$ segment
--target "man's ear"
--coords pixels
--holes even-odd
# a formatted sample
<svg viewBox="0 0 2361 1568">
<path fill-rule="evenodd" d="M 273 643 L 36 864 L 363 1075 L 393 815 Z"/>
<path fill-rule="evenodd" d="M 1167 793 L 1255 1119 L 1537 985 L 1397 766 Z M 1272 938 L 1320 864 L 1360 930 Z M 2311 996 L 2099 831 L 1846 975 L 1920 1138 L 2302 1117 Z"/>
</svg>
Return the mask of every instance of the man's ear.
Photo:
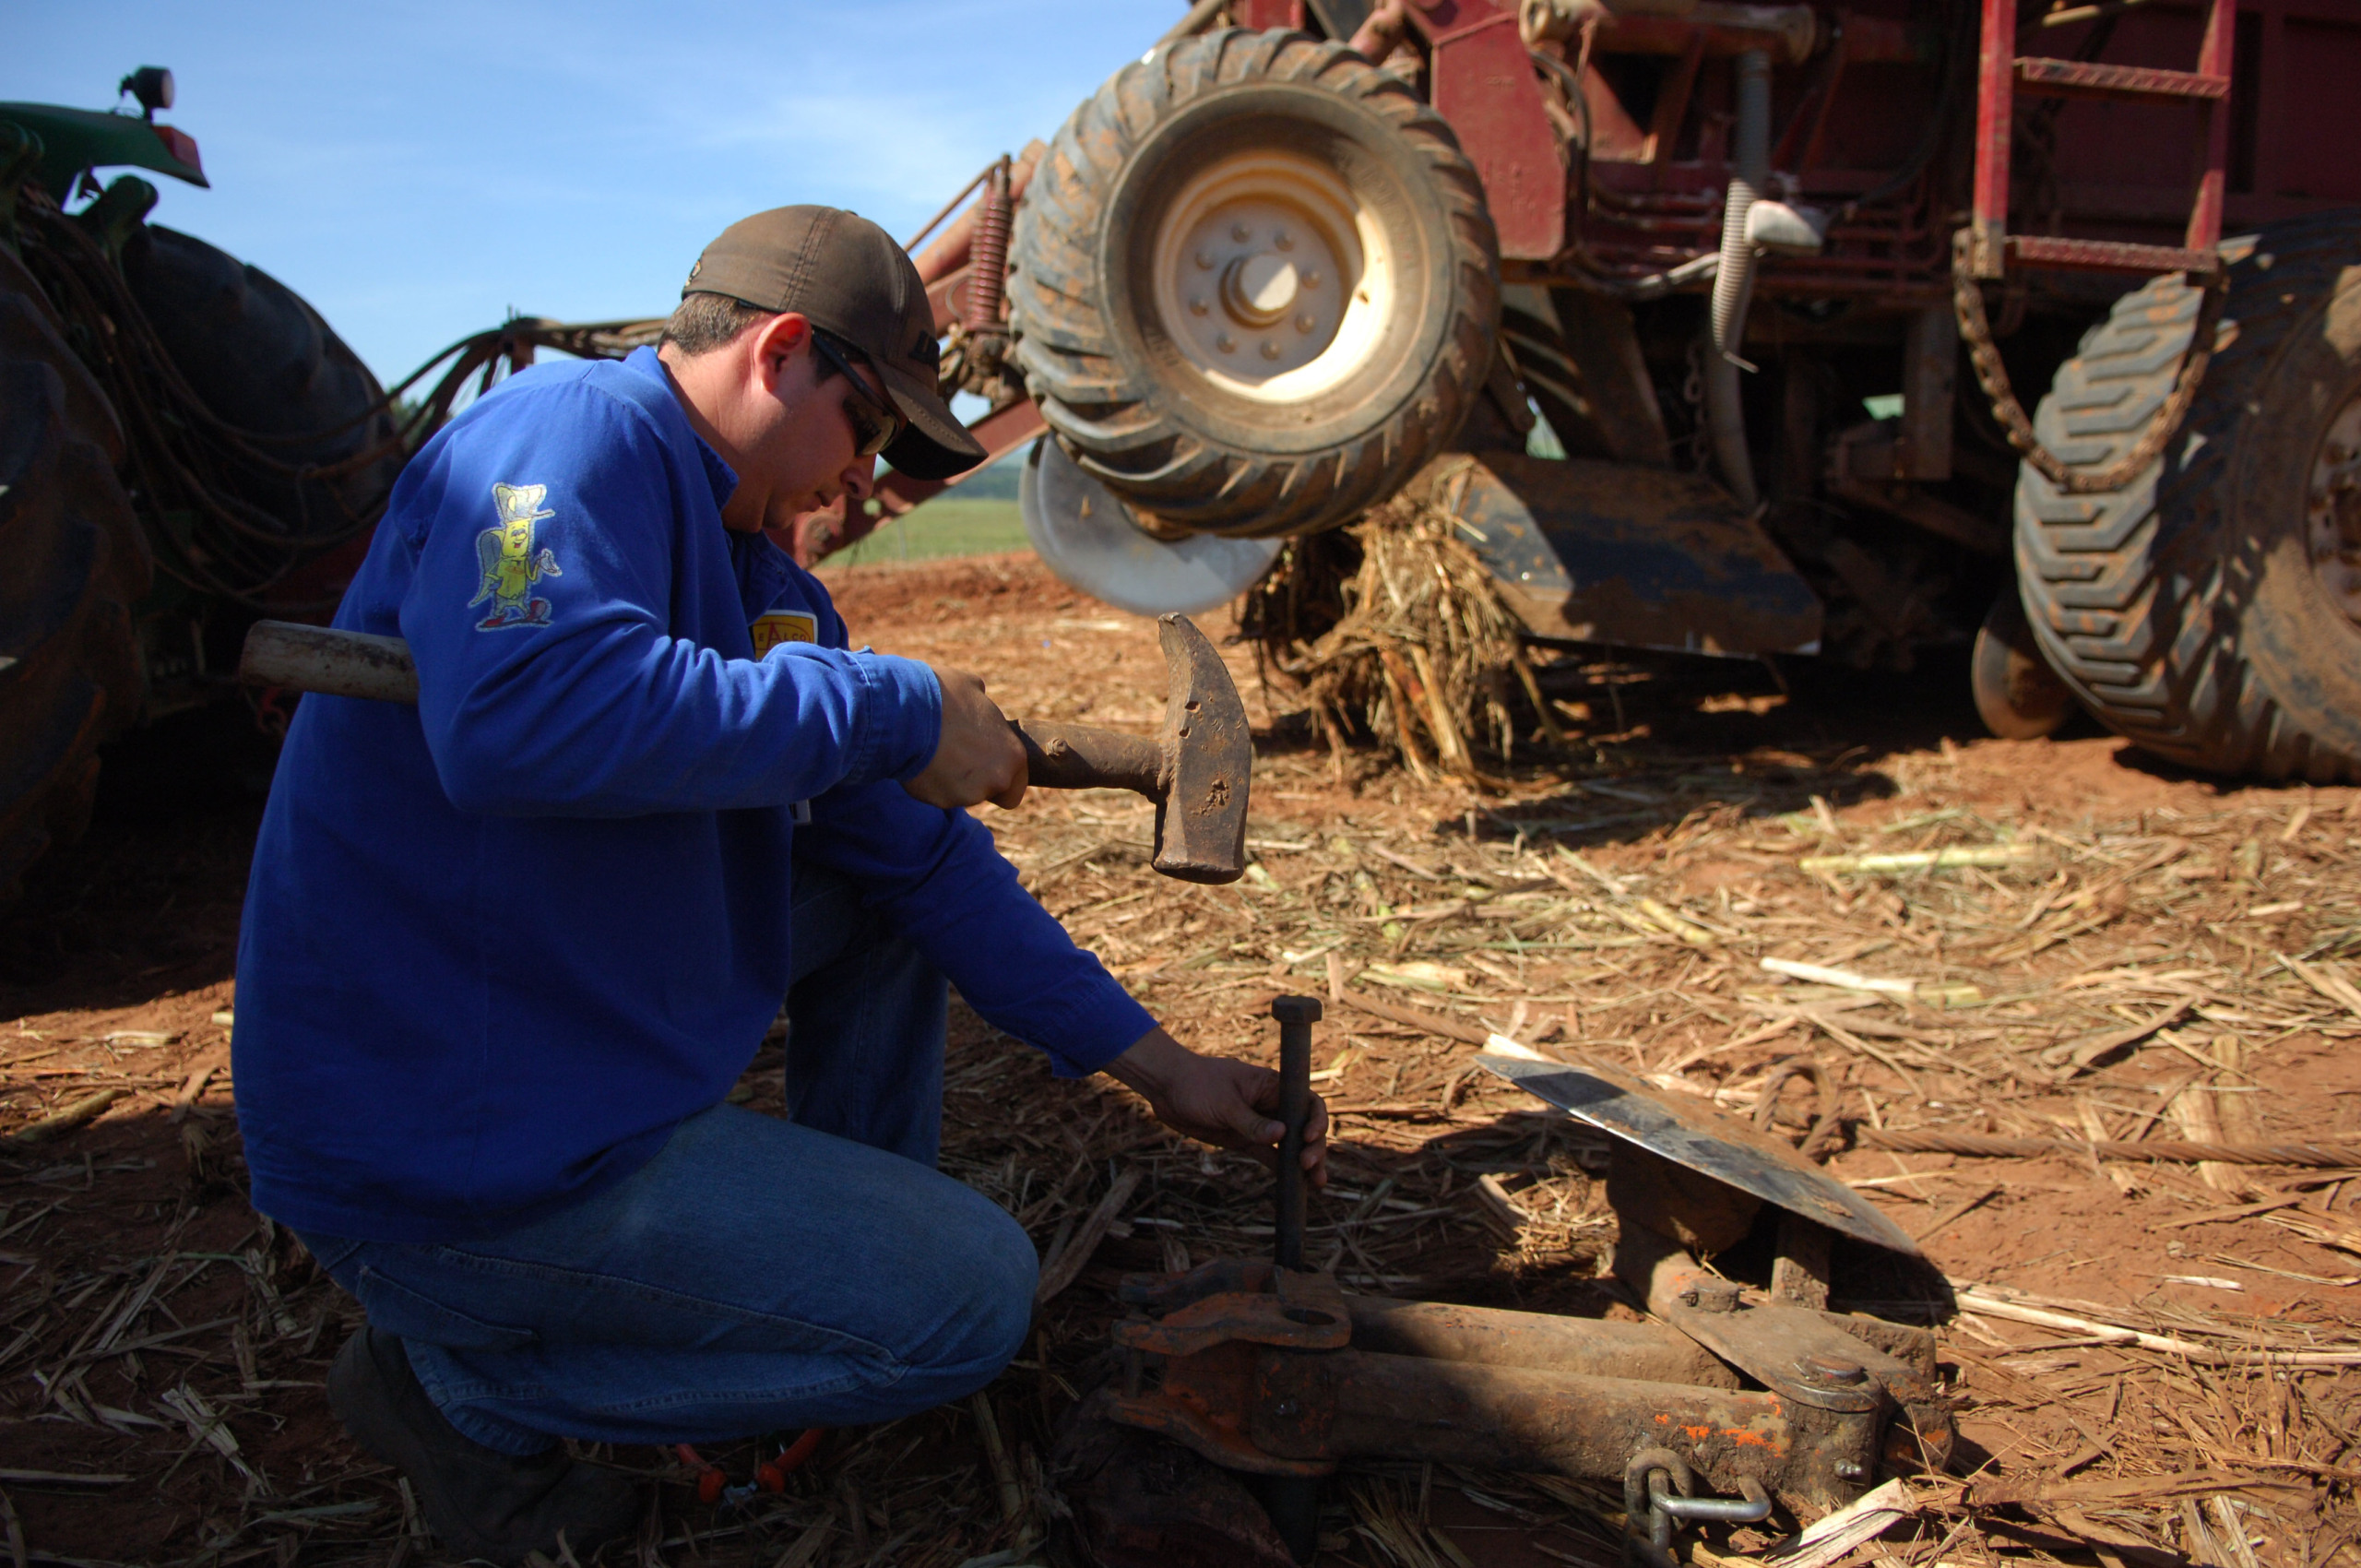
<svg viewBox="0 0 2361 1568">
<path fill-rule="evenodd" d="M 752 350 L 752 370 L 765 393 L 775 394 L 789 364 L 798 356 L 811 352 L 812 330 L 808 318 L 801 313 L 789 312 L 774 316 L 754 329 Z"/>
</svg>

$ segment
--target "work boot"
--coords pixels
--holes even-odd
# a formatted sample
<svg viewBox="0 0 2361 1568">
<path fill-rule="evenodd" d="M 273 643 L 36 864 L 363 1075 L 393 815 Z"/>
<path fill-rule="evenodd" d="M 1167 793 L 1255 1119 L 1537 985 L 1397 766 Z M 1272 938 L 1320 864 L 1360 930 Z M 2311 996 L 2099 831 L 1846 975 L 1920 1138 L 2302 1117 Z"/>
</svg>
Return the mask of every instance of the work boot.
<svg viewBox="0 0 2361 1568">
<path fill-rule="evenodd" d="M 554 1553 L 560 1533 L 578 1558 L 634 1528 L 640 1510 L 635 1486 L 620 1476 L 575 1462 L 560 1445 L 528 1457 L 508 1455 L 476 1443 L 457 1431 L 434 1406 L 416 1378 L 399 1337 L 363 1325 L 341 1348 L 326 1379 L 331 1406 L 351 1436 L 369 1454 L 409 1478 L 429 1526 L 455 1556 L 515 1565 L 531 1551 Z"/>
</svg>

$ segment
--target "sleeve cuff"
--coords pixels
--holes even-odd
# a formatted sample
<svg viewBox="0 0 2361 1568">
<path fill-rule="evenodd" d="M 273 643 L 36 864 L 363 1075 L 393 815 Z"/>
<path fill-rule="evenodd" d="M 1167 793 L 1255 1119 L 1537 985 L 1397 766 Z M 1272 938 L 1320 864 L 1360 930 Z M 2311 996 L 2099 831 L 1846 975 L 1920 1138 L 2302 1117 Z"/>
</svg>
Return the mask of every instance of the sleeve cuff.
<svg viewBox="0 0 2361 1568">
<path fill-rule="evenodd" d="M 861 652 L 853 654 L 872 707 L 867 722 L 859 777 L 864 779 L 890 778 L 899 783 L 918 775 L 930 764 L 940 743 L 942 722 L 942 693 L 935 672 L 922 661 L 893 656 Z"/>
</svg>

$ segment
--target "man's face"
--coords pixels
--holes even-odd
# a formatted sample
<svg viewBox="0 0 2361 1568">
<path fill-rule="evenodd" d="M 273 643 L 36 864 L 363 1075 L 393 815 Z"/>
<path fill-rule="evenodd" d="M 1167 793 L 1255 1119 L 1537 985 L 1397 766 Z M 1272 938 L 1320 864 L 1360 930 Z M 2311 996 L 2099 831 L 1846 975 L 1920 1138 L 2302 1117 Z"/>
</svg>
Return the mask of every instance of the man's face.
<svg viewBox="0 0 2361 1568">
<path fill-rule="evenodd" d="M 757 400 L 755 415 L 738 445 L 743 481 L 756 481 L 767 494 L 759 526 L 767 530 L 789 528 L 795 517 L 848 497 L 848 509 L 857 509 L 874 489 L 874 458 L 858 456 L 858 418 L 846 405 L 863 397 L 883 404 L 886 395 L 876 366 L 854 362 L 847 373 L 860 381 L 858 391 L 844 373 L 820 378 L 825 361 L 814 350 L 808 327 L 800 332 L 778 334 L 762 348 L 762 376 L 767 395 Z"/>
</svg>

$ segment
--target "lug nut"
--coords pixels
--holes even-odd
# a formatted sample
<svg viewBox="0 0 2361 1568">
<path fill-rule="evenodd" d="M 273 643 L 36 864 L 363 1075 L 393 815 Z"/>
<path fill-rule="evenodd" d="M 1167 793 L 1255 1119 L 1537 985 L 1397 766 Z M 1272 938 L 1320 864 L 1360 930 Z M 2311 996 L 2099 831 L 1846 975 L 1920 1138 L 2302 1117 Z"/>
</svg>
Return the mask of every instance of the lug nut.
<svg viewBox="0 0 2361 1568">
<path fill-rule="evenodd" d="M 1234 223 L 1229 232 L 1233 240 L 1241 244 L 1251 240 L 1252 231 L 1245 223 Z"/>
<path fill-rule="evenodd" d="M 1192 315 L 1201 316 L 1207 315 L 1209 311 L 1209 304 L 1203 297 L 1193 297 L 1189 300 L 1187 307 Z"/>
<path fill-rule="evenodd" d="M 1321 276 L 1317 270 L 1304 272 L 1300 275 L 1299 286 L 1307 290 L 1315 289 L 1320 285 Z"/>
<path fill-rule="evenodd" d="M 1266 339 L 1260 344 L 1260 354 L 1267 361 L 1276 361 L 1280 355 L 1280 349 L 1276 341 Z"/>
<path fill-rule="evenodd" d="M 1273 242 L 1274 247 L 1282 252 L 1292 249 L 1294 243 L 1292 236 L 1283 230 L 1275 232 Z"/>
<path fill-rule="evenodd" d="M 1201 249 L 1193 254 L 1193 263 L 1200 270 L 1212 270 L 1216 264 L 1213 255 L 1208 251 Z"/>
<path fill-rule="evenodd" d="M 1308 312 L 1299 314 L 1295 319 L 1295 327 L 1299 333 L 1309 334 L 1315 330 L 1317 324 L 1315 317 Z"/>
<path fill-rule="evenodd" d="M 1814 1353 L 1804 1358 L 1802 1365 L 1806 1373 L 1816 1381 L 1843 1385 L 1857 1384 L 1867 1380 L 1868 1372 L 1860 1363 L 1837 1356 L 1821 1353 Z"/>
<path fill-rule="evenodd" d="M 1233 351 L 1236 346 L 1234 339 L 1228 334 L 1225 332 L 1216 336 L 1216 344 L 1219 351 L 1226 353 Z"/>
</svg>

